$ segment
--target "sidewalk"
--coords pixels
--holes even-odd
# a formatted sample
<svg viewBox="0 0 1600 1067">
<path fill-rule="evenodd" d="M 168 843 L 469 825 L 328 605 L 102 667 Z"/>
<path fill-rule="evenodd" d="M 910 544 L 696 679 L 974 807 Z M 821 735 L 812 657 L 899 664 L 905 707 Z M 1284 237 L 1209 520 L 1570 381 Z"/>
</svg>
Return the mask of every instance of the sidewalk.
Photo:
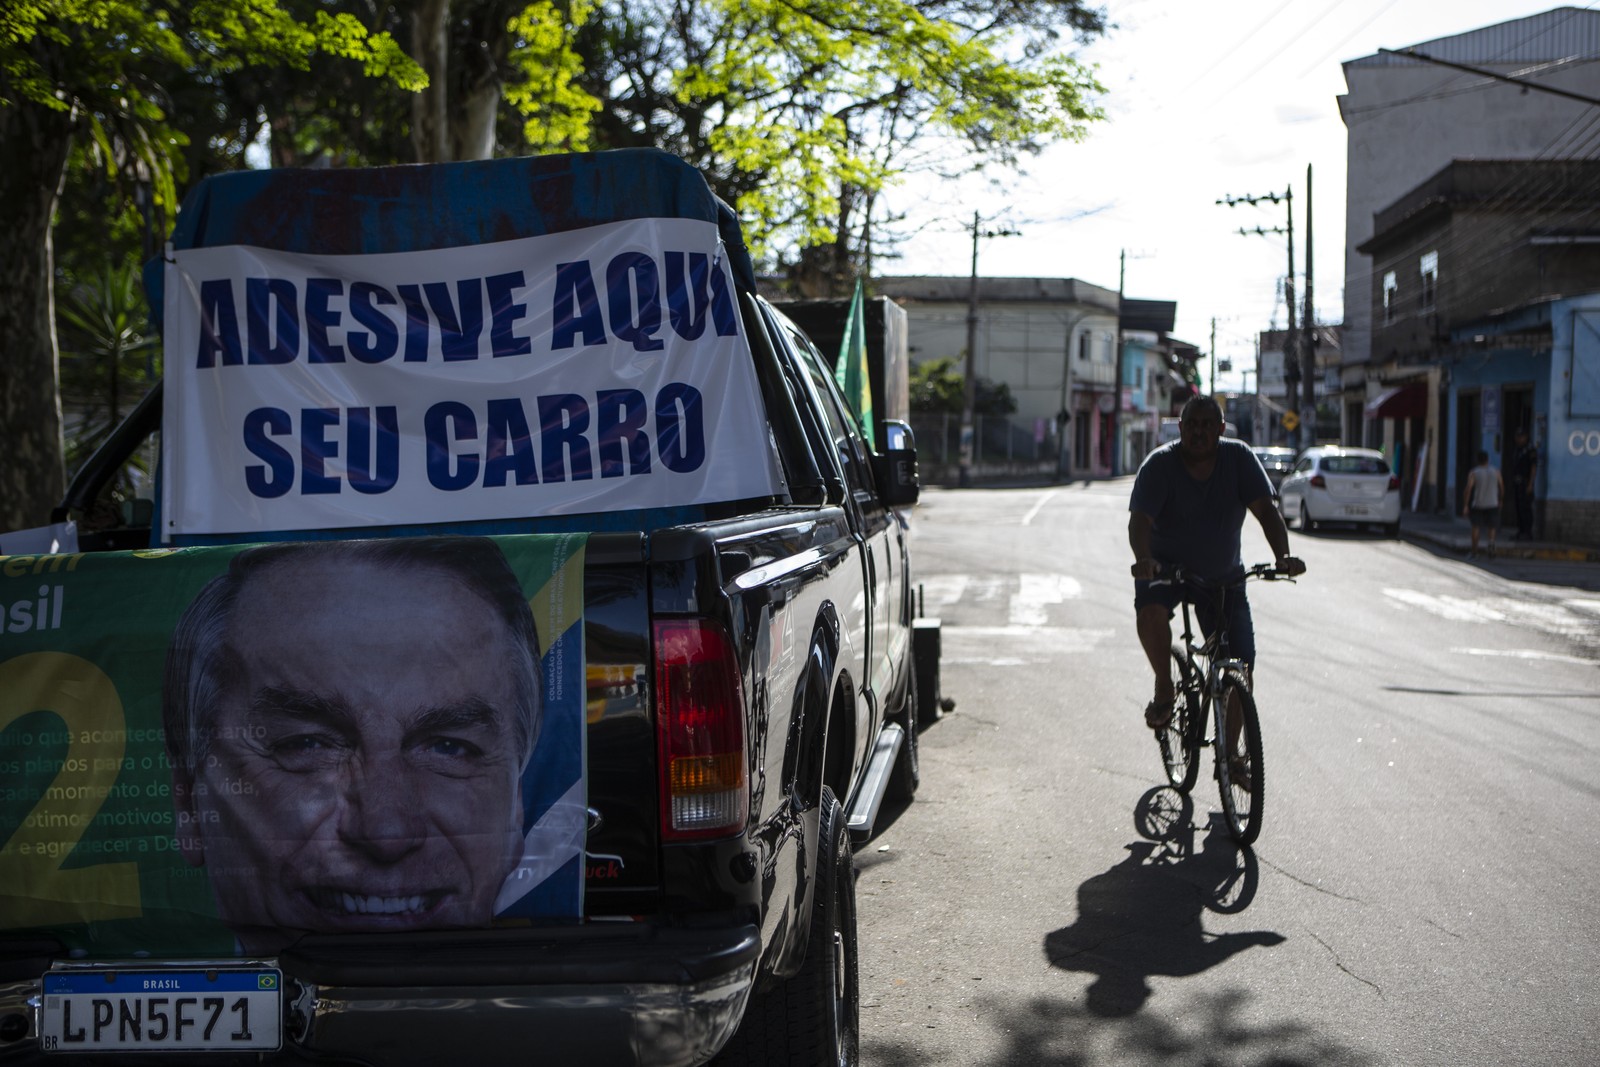
<svg viewBox="0 0 1600 1067">
<path fill-rule="evenodd" d="M 1401 537 L 1407 540 L 1426 543 L 1464 555 L 1471 549 L 1470 526 L 1466 519 L 1444 515 L 1404 512 L 1401 519 Z M 1517 541 L 1513 539 L 1514 529 L 1501 528 L 1496 543 L 1496 559 L 1528 559 L 1583 562 L 1600 562 L 1600 549 L 1542 541 Z M 1480 555 L 1487 544 L 1487 538 L 1480 538 Z"/>
</svg>

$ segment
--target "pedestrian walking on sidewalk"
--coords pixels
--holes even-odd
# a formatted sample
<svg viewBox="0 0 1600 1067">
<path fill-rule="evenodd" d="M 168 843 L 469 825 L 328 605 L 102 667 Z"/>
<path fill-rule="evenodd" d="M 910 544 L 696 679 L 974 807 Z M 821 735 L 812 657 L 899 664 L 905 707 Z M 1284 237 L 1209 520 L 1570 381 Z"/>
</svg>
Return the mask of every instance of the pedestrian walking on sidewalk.
<svg viewBox="0 0 1600 1067">
<path fill-rule="evenodd" d="M 1528 429 L 1523 427 L 1516 430 L 1512 472 L 1512 492 L 1517 524 L 1516 541 L 1532 540 L 1534 485 L 1538 462 L 1538 449 L 1529 439 Z"/>
<path fill-rule="evenodd" d="M 1478 451 L 1477 464 L 1469 473 L 1464 494 L 1465 502 L 1463 515 L 1469 517 L 1471 525 L 1471 546 L 1468 559 L 1477 558 L 1481 529 L 1487 528 L 1487 550 L 1490 558 L 1494 558 L 1498 523 L 1502 502 L 1504 485 L 1501 473 L 1489 463 L 1487 451 Z"/>
</svg>

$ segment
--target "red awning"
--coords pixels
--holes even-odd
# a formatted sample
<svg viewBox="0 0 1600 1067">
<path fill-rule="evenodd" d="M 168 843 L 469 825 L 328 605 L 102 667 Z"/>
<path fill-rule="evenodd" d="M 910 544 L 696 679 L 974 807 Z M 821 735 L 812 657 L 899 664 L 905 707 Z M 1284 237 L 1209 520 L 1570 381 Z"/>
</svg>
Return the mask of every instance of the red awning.
<svg viewBox="0 0 1600 1067">
<path fill-rule="evenodd" d="M 1428 392 L 1425 382 L 1413 382 L 1385 389 L 1366 403 L 1364 410 L 1366 419 L 1389 419 L 1426 418 L 1428 404 Z"/>
</svg>

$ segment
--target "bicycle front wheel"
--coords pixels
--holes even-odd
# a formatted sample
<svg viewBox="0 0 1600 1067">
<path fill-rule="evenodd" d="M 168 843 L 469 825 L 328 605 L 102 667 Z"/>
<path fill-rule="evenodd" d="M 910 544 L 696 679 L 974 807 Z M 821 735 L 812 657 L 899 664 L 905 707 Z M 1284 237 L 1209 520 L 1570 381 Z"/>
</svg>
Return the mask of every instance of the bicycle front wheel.
<svg viewBox="0 0 1600 1067">
<path fill-rule="evenodd" d="M 1172 652 L 1176 667 L 1175 701 L 1173 718 L 1166 728 L 1158 732 L 1157 738 L 1169 783 L 1180 792 L 1189 793 L 1198 776 L 1200 738 L 1202 727 L 1202 714 L 1198 675 L 1181 652 L 1180 646 L 1175 645 Z"/>
<path fill-rule="evenodd" d="M 1239 844 L 1248 845 L 1256 840 L 1260 832 L 1264 791 L 1263 747 L 1256 705 L 1248 686 L 1241 675 L 1231 672 L 1224 679 L 1222 690 L 1224 728 L 1216 741 L 1217 777 L 1222 806 L 1230 834 Z"/>
</svg>

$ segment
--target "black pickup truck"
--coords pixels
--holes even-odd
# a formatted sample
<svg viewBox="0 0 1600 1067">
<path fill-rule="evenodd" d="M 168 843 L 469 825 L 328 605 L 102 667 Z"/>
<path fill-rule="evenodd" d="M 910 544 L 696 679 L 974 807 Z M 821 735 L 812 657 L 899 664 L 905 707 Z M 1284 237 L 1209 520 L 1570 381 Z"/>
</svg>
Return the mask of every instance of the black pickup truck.
<svg viewBox="0 0 1600 1067">
<path fill-rule="evenodd" d="M 937 629 L 918 624 L 904 519 L 919 490 L 910 428 L 888 421 L 871 449 L 835 380 L 835 361 L 760 296 L 735 217 L 690 167 L 658 151 L 627 151 L 410 167 L 235 173 L 205 180 L 186 198 L 172 243 L 146 279 L 163 321 L 165 380 L 76 476 L 57 518 L 102 514 L 106 488 L 141 450 L 158 455 L 139 497 L 57 554 L 0 556 L 0 880 L 0 1064 L 14 1062 L 836 1064 L 857 1062 L 858 996 L 852 845 L 866 839 L 885 797 L 909 798 L 918 785 L 919 676 L 937 678 Z"/>
</svg>

